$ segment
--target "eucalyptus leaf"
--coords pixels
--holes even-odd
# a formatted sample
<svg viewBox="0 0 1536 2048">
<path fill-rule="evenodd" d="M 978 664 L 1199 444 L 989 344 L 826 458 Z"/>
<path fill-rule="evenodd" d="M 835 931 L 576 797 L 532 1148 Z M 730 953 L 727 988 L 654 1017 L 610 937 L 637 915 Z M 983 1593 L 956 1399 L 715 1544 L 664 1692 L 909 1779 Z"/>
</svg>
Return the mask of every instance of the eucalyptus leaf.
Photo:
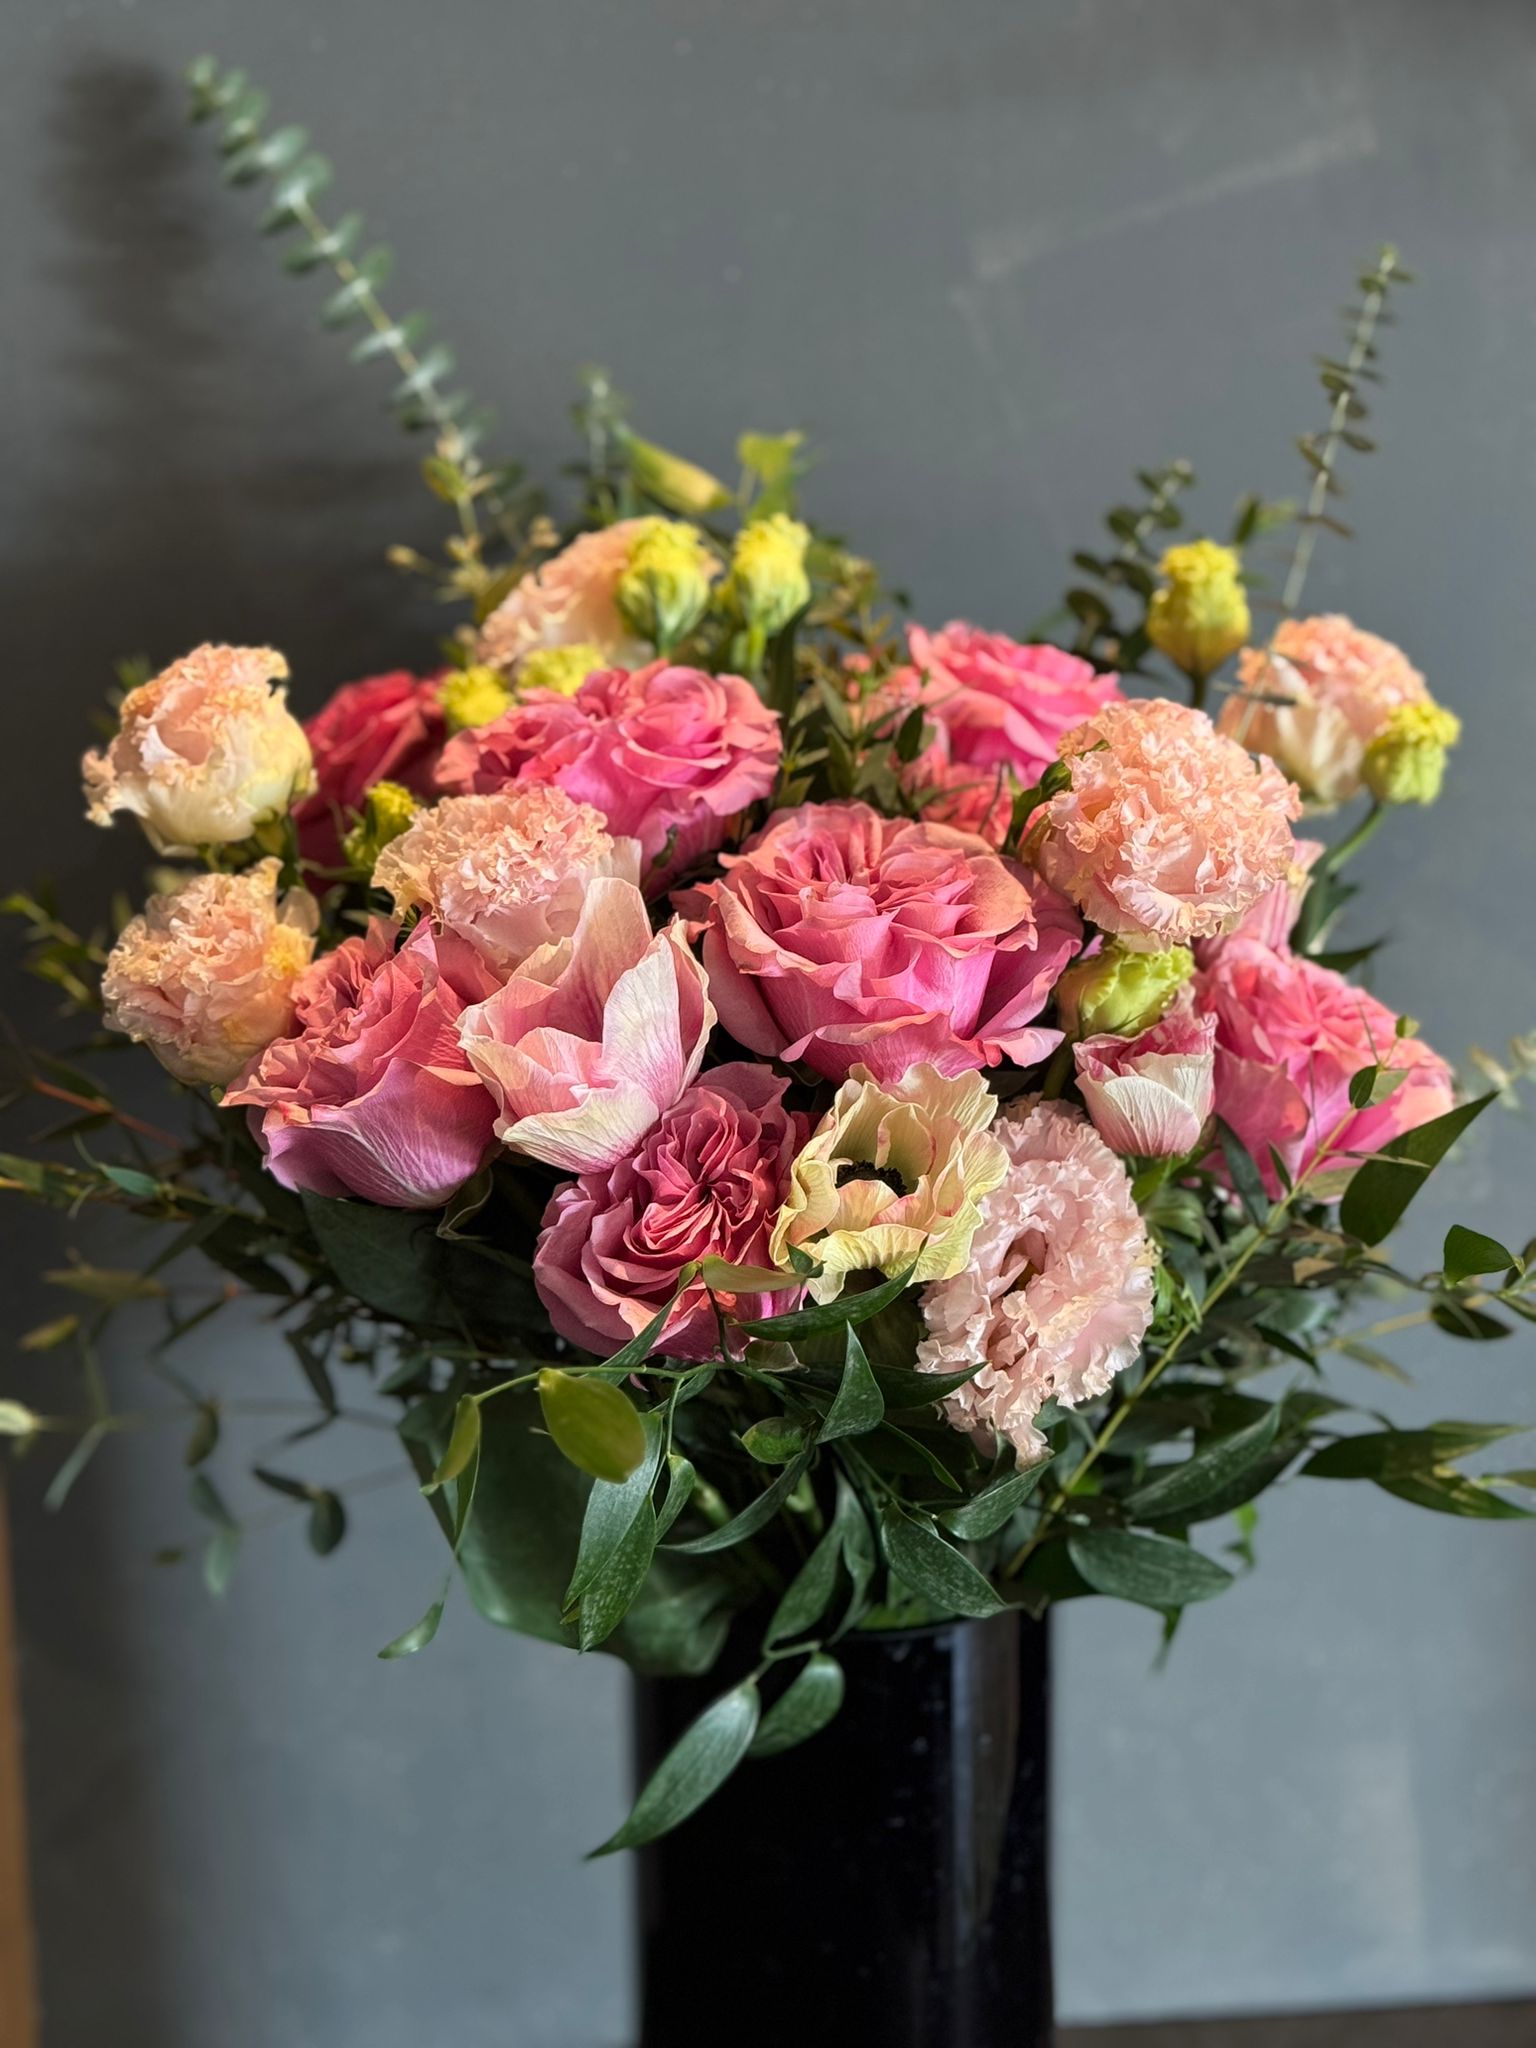
<svg viewBox="0 0 1536 2048">
<path fill-rule="evenodd" d="M 778 1754 L 814 1736 L 833 1719 L 841 1707 L 845 1690 L 844 1673 L 835 1659 L 821 1650 L 813 1654 L 783 1694 L 769 1707 L 747 1752 L 753 1759 Z"/>
<path fill-rule="evenodd" d="M 720 1786 L 746 1755 L 756 1733 L 761 1705 L 756 1684 L 749 1679 L 718 1698 L 692 1723 L 652 1773 L 624 1824 L 591 1855 L 602 1856 L 624 1848 L 638 1847 L 665 1834 L 688 1817 Z"/>
</svg>

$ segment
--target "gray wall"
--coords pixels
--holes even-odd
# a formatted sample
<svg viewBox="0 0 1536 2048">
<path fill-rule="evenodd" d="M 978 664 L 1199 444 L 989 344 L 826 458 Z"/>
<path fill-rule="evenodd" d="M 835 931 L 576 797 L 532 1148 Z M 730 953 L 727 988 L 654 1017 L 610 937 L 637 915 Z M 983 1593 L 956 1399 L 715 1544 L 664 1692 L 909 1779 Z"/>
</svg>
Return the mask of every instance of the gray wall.
<svg viewBox="0 0 1536 2048">
<path fill-rule="evenodd" d="M 174 70 L 202 46 L 246 64 L 337 160 L 340 197 L 369 208 L 399 249 L 402 295 L 442 310 L 473 386 L 500 403 L 508 441 L 544 473 L 560 460 L 573 365 L 611 363 L 655 436 L 723 464 L 737 426 L 804 425 L 820 450 L 814 508 L 881 558 L 935 620 L 958 613 L 1018 629 L 1040 614 L 1133 464 L 1191 455 L 1214 523 L 1241 486 L 1293 487 L 1291 436 L 1317 418 L 1311 370 L 1357 259 L 1391 234 L 1424 276 L 1391 343 L 1381 456 L 1355 470 L 1360 544 L 1322 549 L 1311 594 L 1404 641 L 1469 727 L 1445 801 L 1371 849 L 1372 921 L 1395 932 L 1382 983 L 1451 1054 L 1536 1023 L 1530 896 L 1532 489 L 1536 476 L 1536 19 L 1521 1 L 849 0 L 567 0 L 543 6 L 492 0 L 12 1 L 4 20 L 3 235 L 4 875 L 50 867 L 81 916 L 139 878 L 140 849 L 77 822 L 70 761 L 117 654 L 173 655 L 201 637 L 270 640 L 290 653 L 307 706 L 344 677 L 428 654 L 435 620 L 378 562 L 386 542 L 430 539 L 434 513 L 376 401 L 215 181 L 206 139 L 181 132 Z M 450 2037 L 468 2048 L 614 2048 L 626 2038 L 625 1871 L 578 1864 L 623 1800 L 623 1672 L 495 1635 L 459 1607 L 426 1657 L 385 1668 L 371 1654 L 426 1603 L 440 1560 L 408 1486 L 358 1496 L 355 1542 L 318 1567 L 289 1525 L 252 1542 L 222 1609 L 151 1552 L 190 1533 L 176 1446 L 162 1438 L 111 1447 L 58 1522 L 38 1516 L 30 1469 L 14 1503 L 48 2048 L 393 2048 Z M 1258 1577 L 1189 1622 L 1162 1676 L 1149 1618 L 1104 1604 L 1061 1621 L 1058 1949 L 1068 2018 L 1517 1993 L 1536 1988 L 1536 1543 L 1524 1527 L 1472 1528 L 1343 1488 L 1294 1486 L 1264 1508 Z M 1402 1416 L 1536 1414 L 1529 1341 L 1424 1351 L 1416 1389 L 1358 1386 Z M 1417 1236 L 1430 1253 L 1445 1222 L 1536 1226 L 1528 1123 L 1498 1117 L 1434 1190 Z M 254 1325 L 209 1344 L 194 1369 L 245 1399 L 282 1399 L 289 1383 Z M 7 1209 L 8 1312 L 22 1329 L 59 1306 L 31 1277 L 69 1236 Z M 125 1328 L 107 1367 L 130 1399 L 138 1345 Z M 361 1434 L 345 1455 L 366 1474 L 383 1448 Z"/>
</svg>

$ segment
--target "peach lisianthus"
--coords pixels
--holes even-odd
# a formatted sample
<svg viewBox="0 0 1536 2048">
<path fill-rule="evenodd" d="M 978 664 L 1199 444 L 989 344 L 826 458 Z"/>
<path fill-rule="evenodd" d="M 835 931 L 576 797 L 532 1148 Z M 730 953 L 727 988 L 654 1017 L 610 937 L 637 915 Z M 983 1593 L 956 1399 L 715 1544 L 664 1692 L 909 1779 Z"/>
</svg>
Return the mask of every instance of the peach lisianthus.
<svg viewBox="0 0 1536 2048">
<path fill-rule="evenodd" d="M 523 578 L 483 622 L 475 650 L 475 660 L 511 674 L 529 653 L 576 644 L 596 646 L 608 663 L 635 665 L 646 659 L 651 649 L 626 624 L 618 608 L 617 590 L 635 544 L 650 522 L 637 517 L 582 535 Z"/>
<path fill-rule="evenodd" d="M 317 905 L 303 890 L 277 899 L 279 862 L 269 858 L 243 874 L 198 874 L 173 893 L 156 895 L 124 928 L 110 954 L 101 983 L 106 1024 L 148 1047 L 168 1071 L 185 1082 L 222 1085 L 232 1080 L 292 1021 L 294 983 L 312 959 Z"/>
<path fill-rule="evenodd" d="M 633 884 L 639 880 L 640 854 L 636 841 L 609 835 L 598 812 L 554 787 L 531 785 L 496 794 L 447 798 L 420 813 L 379 853 L 372 885 L 392 897 L 397 913 L 417 907 L 476 945 L 493 965 L 506 968 L 575 930 L 590 883 L 612 876 Z"/>
<path fill-rule="evenodd" d="M 1035 1419 L 1048 1399 L 1070 1408 L 1102 1395 L 1135 1359 L 1152 1317 L 1155 1258 L 1123 1165 L 1090 1124 L 1064 1103 L 1014 1105 L 994 1131 L 1009 1161 L 1003 1182 L 986 1198 L 968 1260 L 959 1272 L 928 1287 L 922 1302 L 927 1335 L 917 1347 L 917 1369 L 941 1374 L 981 1366 L 944 1404 L 949 1421 L 962 1430 L 1007 1438 L 1023 1463 L 1037 1460 L 1048 1447 Z"/>
<path fill-rule="evenodd" d="M 1219 734 L 1203 712 L 1161 698 L 1112 703 L 1074 729 L 1061 743 L 1071 782 L 1045 804 L 1038 834 L 1037 866 L 1098 927 L 1133 944 L 1162 947 L 1228 932 L 1294 867 L 1295 849 L 1289 823 L 1300 811 L 1298 794 L 1270 762 L 1254 763 L 1236 742 Z"/>
<path fill-rule="evenodd" d="M 286 690 L 272 685 L 289 674 L 285 658 L 271 649 L 203 644 L 124 697 L 118 733 L 104 750 L 88 752 L 82 763 L 88 817 L 104 826 L 119 809 L 137 816 L 153 846 L 162 854 L 186 854 L 204 846 L 245 841 L 258 826 L 284 813 L 315 784 L 311 750 L 303 729 L 286 707 Z"/>
</svg>

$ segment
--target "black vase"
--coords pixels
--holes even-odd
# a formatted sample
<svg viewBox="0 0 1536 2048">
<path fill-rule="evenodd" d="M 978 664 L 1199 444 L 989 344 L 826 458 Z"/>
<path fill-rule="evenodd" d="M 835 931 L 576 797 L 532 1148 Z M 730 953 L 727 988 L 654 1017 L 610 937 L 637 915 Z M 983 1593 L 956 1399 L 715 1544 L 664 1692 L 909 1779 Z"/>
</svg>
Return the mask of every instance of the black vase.
<svg viewBox="0 0 1536 2048">
<path fill-rule="evenodd" d="M 851 1635 L 836 1647 L 848 1681 L 843 1707 L 827 1729 L 793 1750 L 744 1765 L 691 1819 L 639 1854 L 642 2048 L 730 2042 L 732 2048 L 783 2048 L 787 2040 L 869 2048 L 1050 2048 L 1052 2021 L 1048 1875 L 1048 1666 L 1046 1626 L 1014 1612 L 914 1631 Z M 635 1744 L 640 1782 L 723 1684 L 719 1677 L 638 1681 Z"/>
</svg>

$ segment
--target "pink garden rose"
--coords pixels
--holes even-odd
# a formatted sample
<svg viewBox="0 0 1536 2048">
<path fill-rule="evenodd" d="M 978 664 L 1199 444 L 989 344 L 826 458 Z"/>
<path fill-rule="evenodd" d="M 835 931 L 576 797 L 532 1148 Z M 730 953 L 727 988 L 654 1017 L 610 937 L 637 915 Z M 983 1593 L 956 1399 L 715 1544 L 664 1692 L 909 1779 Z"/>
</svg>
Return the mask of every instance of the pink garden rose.
<svg viewBox="0 0 1536 2048">
<path fill-rule="evenodd" d="M 950 1076 L 1008 1059 L 1027 1067 L 1059 1044 L 1061 1032 L 1032 1025 L 1057 978 L 1081 945 L 1081 924 L 1068 903 L 1027 868 L 998 856 L 980 839 L 945 826 L 884 818 L 864 803 L 808 804 L 776 814 L 737 856 L 723 856 L 724 878 L 695 892 L 708 906 L 703 956 L 721 1023 L 752 1052 L 808 1063 L 819 1074 L 840 1081 L 861 1063 L 878 1082 L 896 1081 L 921 1060 Z"/>
<path fill-rule="evenodd" d="M 1293 1180 L 1312 1164 L 1324 1142 L 1332 1139 L 1332 1164 L 1347 1167 L 1407 1130 L 1446 1112 L 1455 1104 L 1452 1076 L 1444 1061 L 1417 1037 L 1396 1037 L 1397 1017 L 1377 999 L 1329 969 L 1245 937 L 1234 937 L 1213 948 L 1194 984 L 1196 1007 L 1216 1023 L 1215 1108 L 1252 1155 L 1272 1196 L 1281 1190 L 1268 1148 L 1276 1148 Z M 1351 1076 L 1374 1063 L 1406 1075 L 1387 1099 L 1362 1111 L 1351 1111 L 1347 1094 Z"/>
<path fill-rule="evenodd" d="M 534 691 L 490 724 L 458 735 L 445 749 L 438 773 L 440 787 L 462 793 L 504 789 L 511 782 L 553 783 L 602 814 L 611 833 L 640 841 L 646 894 L 660 894 L 678 875 L 724 843 L 732 818 L 770 793 L 777 776 L 782 746 L 778 719 L 745 679 L 659 662 L 637 670 L 608 669 L 591 674 L 571 698 Z"/>
<path fill-rule="evenodd" d="M 1238 744 L 1219 735 L 1203 712 L 1162 698 L 1112 703 L 1064 737 L 1061 751 L 1072 781 L 1044 805 L 1036 858 L 1042 872 L 1101 929 L 1130 941 L 1161 947 L 1228 932 L 1278 883 L 1290 876 L 1296 859 L 1289 821 L 1300 813 L 1298 794 L 1270 762 L 1255 764 Z"/>
<path fill-rule="evenodd" d="M 514 1149 L 574 1173 L 610 1168 L 629 1155 L 697 1074 L 715 1018 L 701 967 L 689 951 L 680 921 L 653 935 L 643 897 L 632 882 L 600 878 L 589 883 L 574 934 L 543 947 L 521 962 L 505 985 L 462 1016 L 458 1035 L 466 1056 L 492 1093 L 499 1111 L 494 1133 Z"/>
<path fill-rule="evenodd" d="M 579 644 L 598 647 L 609 662 L 642 662 L 650 650 L 630 632 L 619 613 L 615 594 L 635 543 L 650 522 L 638 517 L 581 535 L 523 578 L 483 623 L 474 659 L 511 673 L 529 652 Z"/>
<path fill-rule="evenodd" d="M 1057 1101 L 1015 1105 L 992 1127 L 1011 1161 L 1006 1178 L 986 1199 L 965 1268 L 929 1287 L 922 1298 L 927 1333 L 917 1350 L 918 1370 L 948 1374 L 984 1362 L 973 1378 L 946 1399 L 946 1414 L 956 1428 L 1009 1439 L 1023 1463 L 1040 1458 L 1048 1447 L 1034 1420 L 1047 1399 L 1069 1408 L 1101 1396 L 1136 1358 L 1153 1313 L 1155 1258 L 1123 1164 L 1079 1112 Z"/>
<path fill-rule="evenodd" d="M 742 1265 L 766 1265 L 770 1229 L 787 1187 L 790 1165 L 805 1135 L 806 1119 L 782 1106 L 786 1083 L 765 1067 L 743 1062 L 712 1067 L 664 1114 L 636 1153 L 555 1191 L 533 1261 L 536 1285 L 557 1332 L 599 1356 L 610 1355 L 640 1331 L 672 1297 L 682 1267 L 711 1255 Z M 720 1339 L 710 1296 L 697 1279 L 679 1297 L 657 1346 L 659 1354 L 704 1359 L 716 1353 Z M 803 1284 L 787 1278 L 785 1288 L 764 1295 L 718 1296 L 726 1311 L 742 1317 L 770 1316 L 796 1304 Z"/>
<path fill-rule="evenodd" d="M 1155 1024 L 1135 1037 L 1102 1034 L 1082 1040 L 1074 1048 L 1078 1085 L 1096 1130 L 1115 1153 L 1147 1158 L 1174 1158 L 1194 1149 L 1213 1106 L 1215 1019 L 1196 1016 L 1186 1003 L 1178 1003 Z"/>
<path fill-rule="evenodd" d="M 386 1206 L 427 1209 L 441 1204 L 476 1172 L 493 1143 L 494 1101 L 471 1068 L 457 1041 L 460 1015 L 492 992 L 496 980 L 473 945 L 422 922 L 397 953 L 397 926 L 377 918 L 364 936 L 352 937 L 312 964 L 294 988 L 294 1035 L 275 1040 L 224 1098 L 225 1106 L 247 1104 L 269 1169 L 283 1186 L 333 1197 L 355 1195 Z"/>
<path fill-rule="evenodd" d="M 432 772 L 447 731 L 439 699 L 440 679 L 422 679 L 402 669 L 341 686 L 305 728 L 314 759 L 317 783 L 313 793 L 295 811 L 303 858 L 321 867 L 336 867 L 342 863 L 341 839 L 374 783 L 390 780 L 425 798 L 433 792 Z"/>
</svg>

